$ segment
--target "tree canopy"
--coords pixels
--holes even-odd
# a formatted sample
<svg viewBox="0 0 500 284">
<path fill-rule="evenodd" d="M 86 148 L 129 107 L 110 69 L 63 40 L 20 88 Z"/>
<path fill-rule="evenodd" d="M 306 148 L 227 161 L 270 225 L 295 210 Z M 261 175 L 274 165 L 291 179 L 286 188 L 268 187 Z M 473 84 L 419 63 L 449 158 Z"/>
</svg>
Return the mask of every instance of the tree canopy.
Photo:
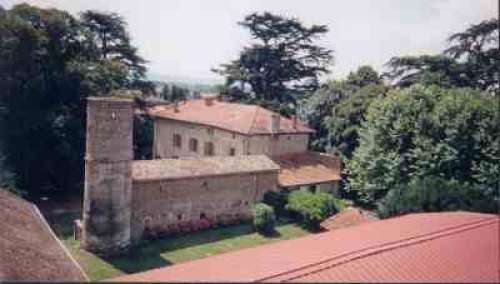
<svg viewBox="0 0 500 284">
<path fill-rule="evenodd" d="M 339 150 L 349 159 L 353 151 L 358 145 L 358 130 L 364 118 L 366 110 L 372 101 L 376 98 L 383 95 L 388 91 L 388 87 L 383 84 L 377 72 L 370 66 L 362 66 L 354 72 L 350 72 L 346 80 L 342 80 L 338 81 L 332 80 L 323 85 L 321 88 L 301 103 L 301 114 L 310 125 L 317 131 L 313 138 L 311 143 L 312 147 L 318 150 L 323 150 L 331 148 L 335 148 Z"/>
<path fill-rule="evenodd" d="M 136 85 L 139 90 L 148 85 L 144 78 L 144 61 L 130 44 L 123 20 L 118 15 L 93 12 L 84 12 L 80 18 L 76 18 L 66 12 L 55 9 L 43 9 L 25 4 L 21 4 L 0 12 L 0 86 L 2 90 L 0 98 L 0 130 L 5 158 L 5 162 L 14 174 L 14 185 L 28 193 L 30 197 L 43 194 L 81 190 L 83 175 L 85 136 L 85 99 L 89 96 L 103 95 L 115 90 L 124 88 L 133 89 Z"/>
<path fill-rule="evenodd" d="M 391 58 L 387 65 L 391 70 L 384 75 L 394 81 L 396 85 L 405 87 L 415 83 L 434 84 L 440 85 L 444 87 L 468 87 L 475 88 L 495 94 L 499 91 L 499 73 L 498 69 L 500 56 L 499 47 L 499 32 L 498 19 L 491 19 L 471 26 L 463 32 L 459 32 L 452 35 L 448 38 L 448 48 L 440 54 L 436 55 L 408 56 L 397 57 Z"/>
<path fill-rule="evenodd" d="M 402 91 L 393 90 L 383 99 L 377 99 L 370 105 L 359 133 L 361 139 L 359 147 L 355 151 L 350 165 L 352 172 L 350 188 L 358 191 L 370 202 L 376 201 L 385 196 L 391 189 L 407 184 L 416 179 L 435 177 L 464 184 L 475 185 L 484 198 L 493 202 L 499 202 L 497 189 L 500 184 L 500 167 L 498 163 L 500 156 L 500 126 L 498 122 L 498 105 L 493 97 L 485 96 L 479 91 L 466 88 L 445 89 L 435 86 L 426 87 L 421 85 L 415 85 Z"/>
<path fill-rule="evenodd" d="M 332 51 L 318 45 L 313 42 L 328 31 L 328 27 L 323 25 L 314 25 L 307 27 L 297 19 L 284 17 L 266 12 L 264 13 L 254 13 L 247 16 L 238 24 L 248 30 L 255 41 L 241 51 L 239 58 L 226 64 L 222 64 L 216 72 L 226 77 L 226 87 L 223 94 L 227 99 L 254 103 L 281 110 L 284 114 L 292 112 L 297 99 L 304 97 L 307 92 L 316 90 L 319 86 L 318 77 L 328 72 L 329 65 L 333 62 Z"/>
</svg>

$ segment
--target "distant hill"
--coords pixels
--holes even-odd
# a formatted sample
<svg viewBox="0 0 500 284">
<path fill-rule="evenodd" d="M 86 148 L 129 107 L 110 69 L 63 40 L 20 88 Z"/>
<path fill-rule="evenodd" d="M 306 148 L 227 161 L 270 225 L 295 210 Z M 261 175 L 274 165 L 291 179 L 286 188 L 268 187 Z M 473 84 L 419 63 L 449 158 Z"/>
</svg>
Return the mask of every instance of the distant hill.
<svg viewBox="0 0 500 284">
<path fill-rule="evenodd" d="M 175 85 L 179 87 L 185 88 L 193 92 L 214 92 L 216 89 L 216 85 L 223 84 L 223 80 L 214 79 L 206 78 L 199 78 L 179 77 L 175 76 L 163 75 L 152 73 L 148 73 L 148 78 L 152 81 L 158 86 L 167 84 L 170 85 Z"/>
</svg>

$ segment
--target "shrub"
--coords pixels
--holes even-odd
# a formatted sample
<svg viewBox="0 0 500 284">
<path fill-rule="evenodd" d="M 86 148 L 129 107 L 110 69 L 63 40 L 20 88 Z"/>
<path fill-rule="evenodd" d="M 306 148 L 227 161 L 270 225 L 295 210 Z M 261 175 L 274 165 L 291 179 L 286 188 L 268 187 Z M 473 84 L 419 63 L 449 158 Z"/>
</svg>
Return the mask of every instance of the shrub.
<svg viewBox="0 0 500 284">
<path fill-rule="evenodd" d="M 289 192 L 285 189 L 278 192 L 274 191 L 269 191 L 264 194 L 263 199 L 263 203 L 264 203 L 272 207 L 273 207 L 275 214 L 279 217 L 287 216 L 286 215 L 286 211 L 285 207 L 287 203 L 288 194 Z"/>
<path fill-rule="evenodd" d="M 253 223 L 256 229 L 260 232 L 264 234 L 273 234 L 274 230 L 276 219 L 273 208 L 265 203 L 259 203 L 254 206 L 252 211 L 253 217 Z"/>
<path fill-rule="evenodd" d="M 406 185 L 400 185 L 390 190 L 386 196 L 377 205 L 377 210 L 380 217 L 385 218 L 397 215 L 416 212 L 433 212 L 462 210 L 469 211 L 487 212 L 491 213 L 496 212 L 498 199 L 490 198 L 480 186 L 463 183 L 453 180 L 449 181 L 438 177 L 428 177 L 421 179 L 415 179 Z"/>
<path fill-rule="evenodd" d="M 313 193 L 308 191 L 298 190 L 293 192 L 289 195 L 288 202 L 286 206 L 287 209 L 295 213 L 301 222 L 306 226 L 312 229 L 318 229 L 320 222 L 324 220 L 339 211 L 336 206 L 336 199 L 329 194 L 320 192 L 321 193 Z"/>
</svg>

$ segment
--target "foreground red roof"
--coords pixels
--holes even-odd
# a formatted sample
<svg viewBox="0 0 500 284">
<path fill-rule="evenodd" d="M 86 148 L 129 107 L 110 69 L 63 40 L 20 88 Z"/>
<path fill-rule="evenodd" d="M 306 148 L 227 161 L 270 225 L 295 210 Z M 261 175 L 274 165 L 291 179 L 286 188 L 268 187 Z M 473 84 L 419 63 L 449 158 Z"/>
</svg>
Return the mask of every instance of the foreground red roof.
<svg viewBox="0 0 500 284">
<path fill-rule="evenodd" d="M 194 100 L 189 100 L 179 103 L 177 112 L 174 105 L 169 105 L 157 106 L 149 109 L 149 114 L 159 118 L 168 119 L 206 125 L 215 127 L 248 135 L 259 134 L 272 134 L 270 126 L 271 116 L 276 113 L 259 106 L 224 102 L 213 100 L 212 105 L 207 105 L 204 99 L 198 99 Z M 304 133 L 313 133 L 314 131 L 299 121 L 294 129 L 293 124 L 293 120 L 281 117 L 279 133 L 285 134 Z"/>
<path fill-rule="evenodd" d="M 318 234 L 302 238 L 265 245 L 171 266 L 116 278 L 115 281 L 167 281 L 188 282 L 205 281 L 214 282 L 221 281 L 318 282 L 322 281 L 333 282 L 372 282 L 376 281 L 391 282 L 499 282 L 499 240 L 500 218 L 495 215 L 457 212 L 455 213 L 438 213 L 414 214 L 368 223 Z"/>
</svg>

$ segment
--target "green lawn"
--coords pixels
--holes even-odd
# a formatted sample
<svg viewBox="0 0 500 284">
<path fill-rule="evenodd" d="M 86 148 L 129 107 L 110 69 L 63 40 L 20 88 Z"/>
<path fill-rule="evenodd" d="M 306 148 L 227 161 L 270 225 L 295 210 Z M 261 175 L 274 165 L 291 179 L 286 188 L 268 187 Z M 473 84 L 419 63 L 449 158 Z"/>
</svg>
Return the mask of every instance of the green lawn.
<svg viewBox="0 0 500 284">
<path fill-rule="evenodd" d="M 91 280 L 99 280 L 114 277 L 122 274 L 133 273 L 187 261 L 267 243 L 304 236 L 311 233 L 295 224 L 287 223 L 279 224 L 276 228 L 277 233 L 271 237 L 265 237 L 257 233 L 254 233 L 250 224 L 244 224 L 235 226 L 213 229 L 192 233 L 187 235 L 167 238 L 146 242 L 132 251 L 128 256 L 107 259 L 103 259 L 95 255 L 79 249 L 79 242 L 72 239 L 71 222 L 79 215 L 66 213 L 58 219 L 54 226 L 55 230 L 85 271 Z"/>
</svg>

